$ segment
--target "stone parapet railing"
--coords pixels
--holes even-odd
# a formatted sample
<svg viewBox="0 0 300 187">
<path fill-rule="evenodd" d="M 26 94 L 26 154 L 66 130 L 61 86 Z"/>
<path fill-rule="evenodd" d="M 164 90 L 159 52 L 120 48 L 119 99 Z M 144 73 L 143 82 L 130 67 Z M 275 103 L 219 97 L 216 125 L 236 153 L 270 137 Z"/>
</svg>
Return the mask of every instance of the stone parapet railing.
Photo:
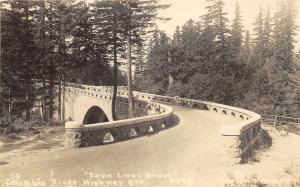
<svg viewBox="0 0 300 187">
<path fill-rule="evenodd" d="M 250 158 L 254 155 L 255 149 L 259 147 L 263 142 L 261 124 L 261 116 L 251 111 L 239 108 L 216 103 L 209 102 L 191 99 L 176 97 L 163 96 L 157 95 L 138 92 L 134 92 L 134 96 L 138 98 L 147 99 L 156 102 L 160 102 L 166 104 L 173 104 L 196 109 L 205 110 L 216 113 L 228 116 L 234 118 L 239 118 L 240 120 L 233 124 L 227 125 L 222 127 L 220 134 L 222 136 L 225 155 L 224 161 L 230 160 L 230 163 L 238 163 L 243 162 Z"/>
<path fill-rule="evenodd" d="M 67 93 L 72 93 L 85 96 L 85 97 L 89 97 L 108 101 L 112 100 L 112 88 L 108 86 L 92 86 L 73 84 L 69 84 L 65 89 Z M 128 106 L 128 102 L 127 95 L 122 95 L 118 94 L 117 96 L 116 103 L 116 107 L 117 113 L 121 113 L 120 118 L 123 119 L 126 115 L 128 118 L 128 114 L 124 114 L 129 112 L 127 110 Z M 145 101 L 140 100 L 140 101 L 134 103 L 134 115 L 138 117 L 147 115 L 148 108 L 147 107 L 148 103 Z"/>
<path fill-rule="evenodd" d="M 86 125 L 82 125 L 82 123 L 78 122 L 71 121 L 66 123 L 66 146 L 75 148 L 79 147 L 83 147 L 100 145 L 124 140 L 157 132 L 161 130 L 171 126 L 173 123 L 173 111 L 171 107 L 160 104 L 153 103 L 149 103 L 152 107 L 157 108 L 157 114 L 150 115 L 141 117 L 110 122 L 92 124 Z"/>
<path fill-rule="evenodd" d="M 100 86 L 86 85 L 71 83 L 66 83 L 66 87 L 73 88 L 78 88 L 83 90 L 92 91 L 100 92 L 105 93 L 112 93 L 113 89 L 113 86 Z M 127 90 L 127 86 L 118 86 L 118 90 Z"/>
</svg>

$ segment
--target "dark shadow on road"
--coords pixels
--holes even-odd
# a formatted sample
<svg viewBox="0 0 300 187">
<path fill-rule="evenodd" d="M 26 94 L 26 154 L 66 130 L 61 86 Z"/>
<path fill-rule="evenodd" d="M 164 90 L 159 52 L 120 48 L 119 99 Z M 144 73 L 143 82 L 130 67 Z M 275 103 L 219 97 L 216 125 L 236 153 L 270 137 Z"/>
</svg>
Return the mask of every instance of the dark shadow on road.
<svg viewBox="0 0 300 187">
<path fill-rule="evenodd" d="M 272 145 L 272 138 L 268 132 L 267 131 L 267 130 L 262 129 L 262 142 L 263 140 L 262 148 L 267 149 L 271 147 Z"/>
<path fill-rule="evenodd" d="M 8 163 L 10 162 L 6 162 L 0 161 L 0 165 L 10 164 Z"/>
<path fill-rule="evenodd" d="M 179 115 L 173 114 L 173 120 L 174 122 L 173 123 L 169 128 L 176 126 L 180 123 L 180 118 L 177 116 Z"/>
</svg>

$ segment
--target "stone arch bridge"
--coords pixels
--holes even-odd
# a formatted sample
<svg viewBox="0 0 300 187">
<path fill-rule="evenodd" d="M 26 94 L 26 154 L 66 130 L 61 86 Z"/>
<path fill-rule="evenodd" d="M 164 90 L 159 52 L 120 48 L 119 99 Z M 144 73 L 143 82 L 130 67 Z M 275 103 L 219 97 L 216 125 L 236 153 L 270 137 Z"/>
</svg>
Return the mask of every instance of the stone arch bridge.
<svg viewBox="0 0 300 187">
<path fill-rule="evenodd" d="M 262 144 L 261 116 L 253 112 L 243 109 L 210 102 L 183 98 L 163 96 L 138 92 L 133 92 L 134 98 L 134 108 L 135 118 L 127 119 L 127 98 L 128 94 L 125 87 L 118 87 L 118 98 L 116 104 L 116 109 L 119 120 L 113 122 L 111 111 L 112 87 L 80 85 L 76 84 L 68 84 L 65 91 L 65 116 L 70 120 L 66 124 L 66 146 L 75 148 L 101 145 L 126 140 L 137 137 L 151 134 L 174 127 L 181 121 L 180 117 L 174 115 L 174 108 L 190 109 L 205 112 L 209 115 L 219 118 L 225 118 L 232 121 L 229 124 L 225 123 L 221 125 L 217 132 L 213 132 L 221 139 L 224 156 L 239 163 L 253 156 L 255 148 Z M 199 116 L 193 116 L 196 120 Z"/>
</svg>

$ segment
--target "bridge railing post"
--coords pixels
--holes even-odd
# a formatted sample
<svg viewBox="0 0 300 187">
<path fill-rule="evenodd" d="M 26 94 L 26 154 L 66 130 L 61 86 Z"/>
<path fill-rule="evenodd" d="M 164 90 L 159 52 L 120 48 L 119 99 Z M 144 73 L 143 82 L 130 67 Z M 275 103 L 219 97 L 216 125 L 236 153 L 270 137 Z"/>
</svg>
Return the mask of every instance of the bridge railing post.
<svg viewBox="0 0 300 187">
<path fill-rule="evenodd" d="M 174 102 L 176 105 L 180 105 L 180 97 L 179 96 L 175 96 L 174 98 Z"/>
<path fill-rule="evenodd" d="M 70 122 L 66 122 L 65 126 L 66 130 L 66 139 L 65 146 L 69 148 L 77 148 L 82 146 L 82 123 L 75 121 L 68 121 Z"/>
<path fill-rule="evenodd" d="M 274 121 L 273 126 L 276 127 L 277 118 L 278 116 L 276 114 Z"/>
</svg>

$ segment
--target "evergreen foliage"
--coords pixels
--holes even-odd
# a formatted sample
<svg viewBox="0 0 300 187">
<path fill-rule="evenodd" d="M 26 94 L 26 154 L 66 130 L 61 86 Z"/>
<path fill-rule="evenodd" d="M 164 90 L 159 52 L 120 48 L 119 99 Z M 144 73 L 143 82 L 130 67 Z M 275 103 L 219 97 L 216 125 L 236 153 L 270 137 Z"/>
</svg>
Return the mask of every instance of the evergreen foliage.
<svg viewBox="0 0 300 187">
<path fill-rule="evenodd" d="M 152 37 L 148 59 L 143 77 L 143 86 L 139 86 L 140 90 L 156 93 L 212 101 L 241 107 L 256 111 L 262 114 L 266 113 L 290 116 L 299 116 L 299 77 L 299 65 L 294 53 L 294 38 L 296 30 L 295 19 L 296 19 L 295 0 L 281 0 L 278 5 L 278 9 L 273 16 L 268 8 L 266 11 L 261 8 L 254 24 L 253 37 L 248 29 L 244 32 L 241 9 L 236 4 L 235 15 L 230 27 L 224 8 L 224 2 L 220 0 L 208 0 L 207 13 L 200 17 L 200 21 L 189 20 L 182 26 L 176 28 L 173 38 L 167 38 L 163 32 L 157 31 Z"/>
</svg>

